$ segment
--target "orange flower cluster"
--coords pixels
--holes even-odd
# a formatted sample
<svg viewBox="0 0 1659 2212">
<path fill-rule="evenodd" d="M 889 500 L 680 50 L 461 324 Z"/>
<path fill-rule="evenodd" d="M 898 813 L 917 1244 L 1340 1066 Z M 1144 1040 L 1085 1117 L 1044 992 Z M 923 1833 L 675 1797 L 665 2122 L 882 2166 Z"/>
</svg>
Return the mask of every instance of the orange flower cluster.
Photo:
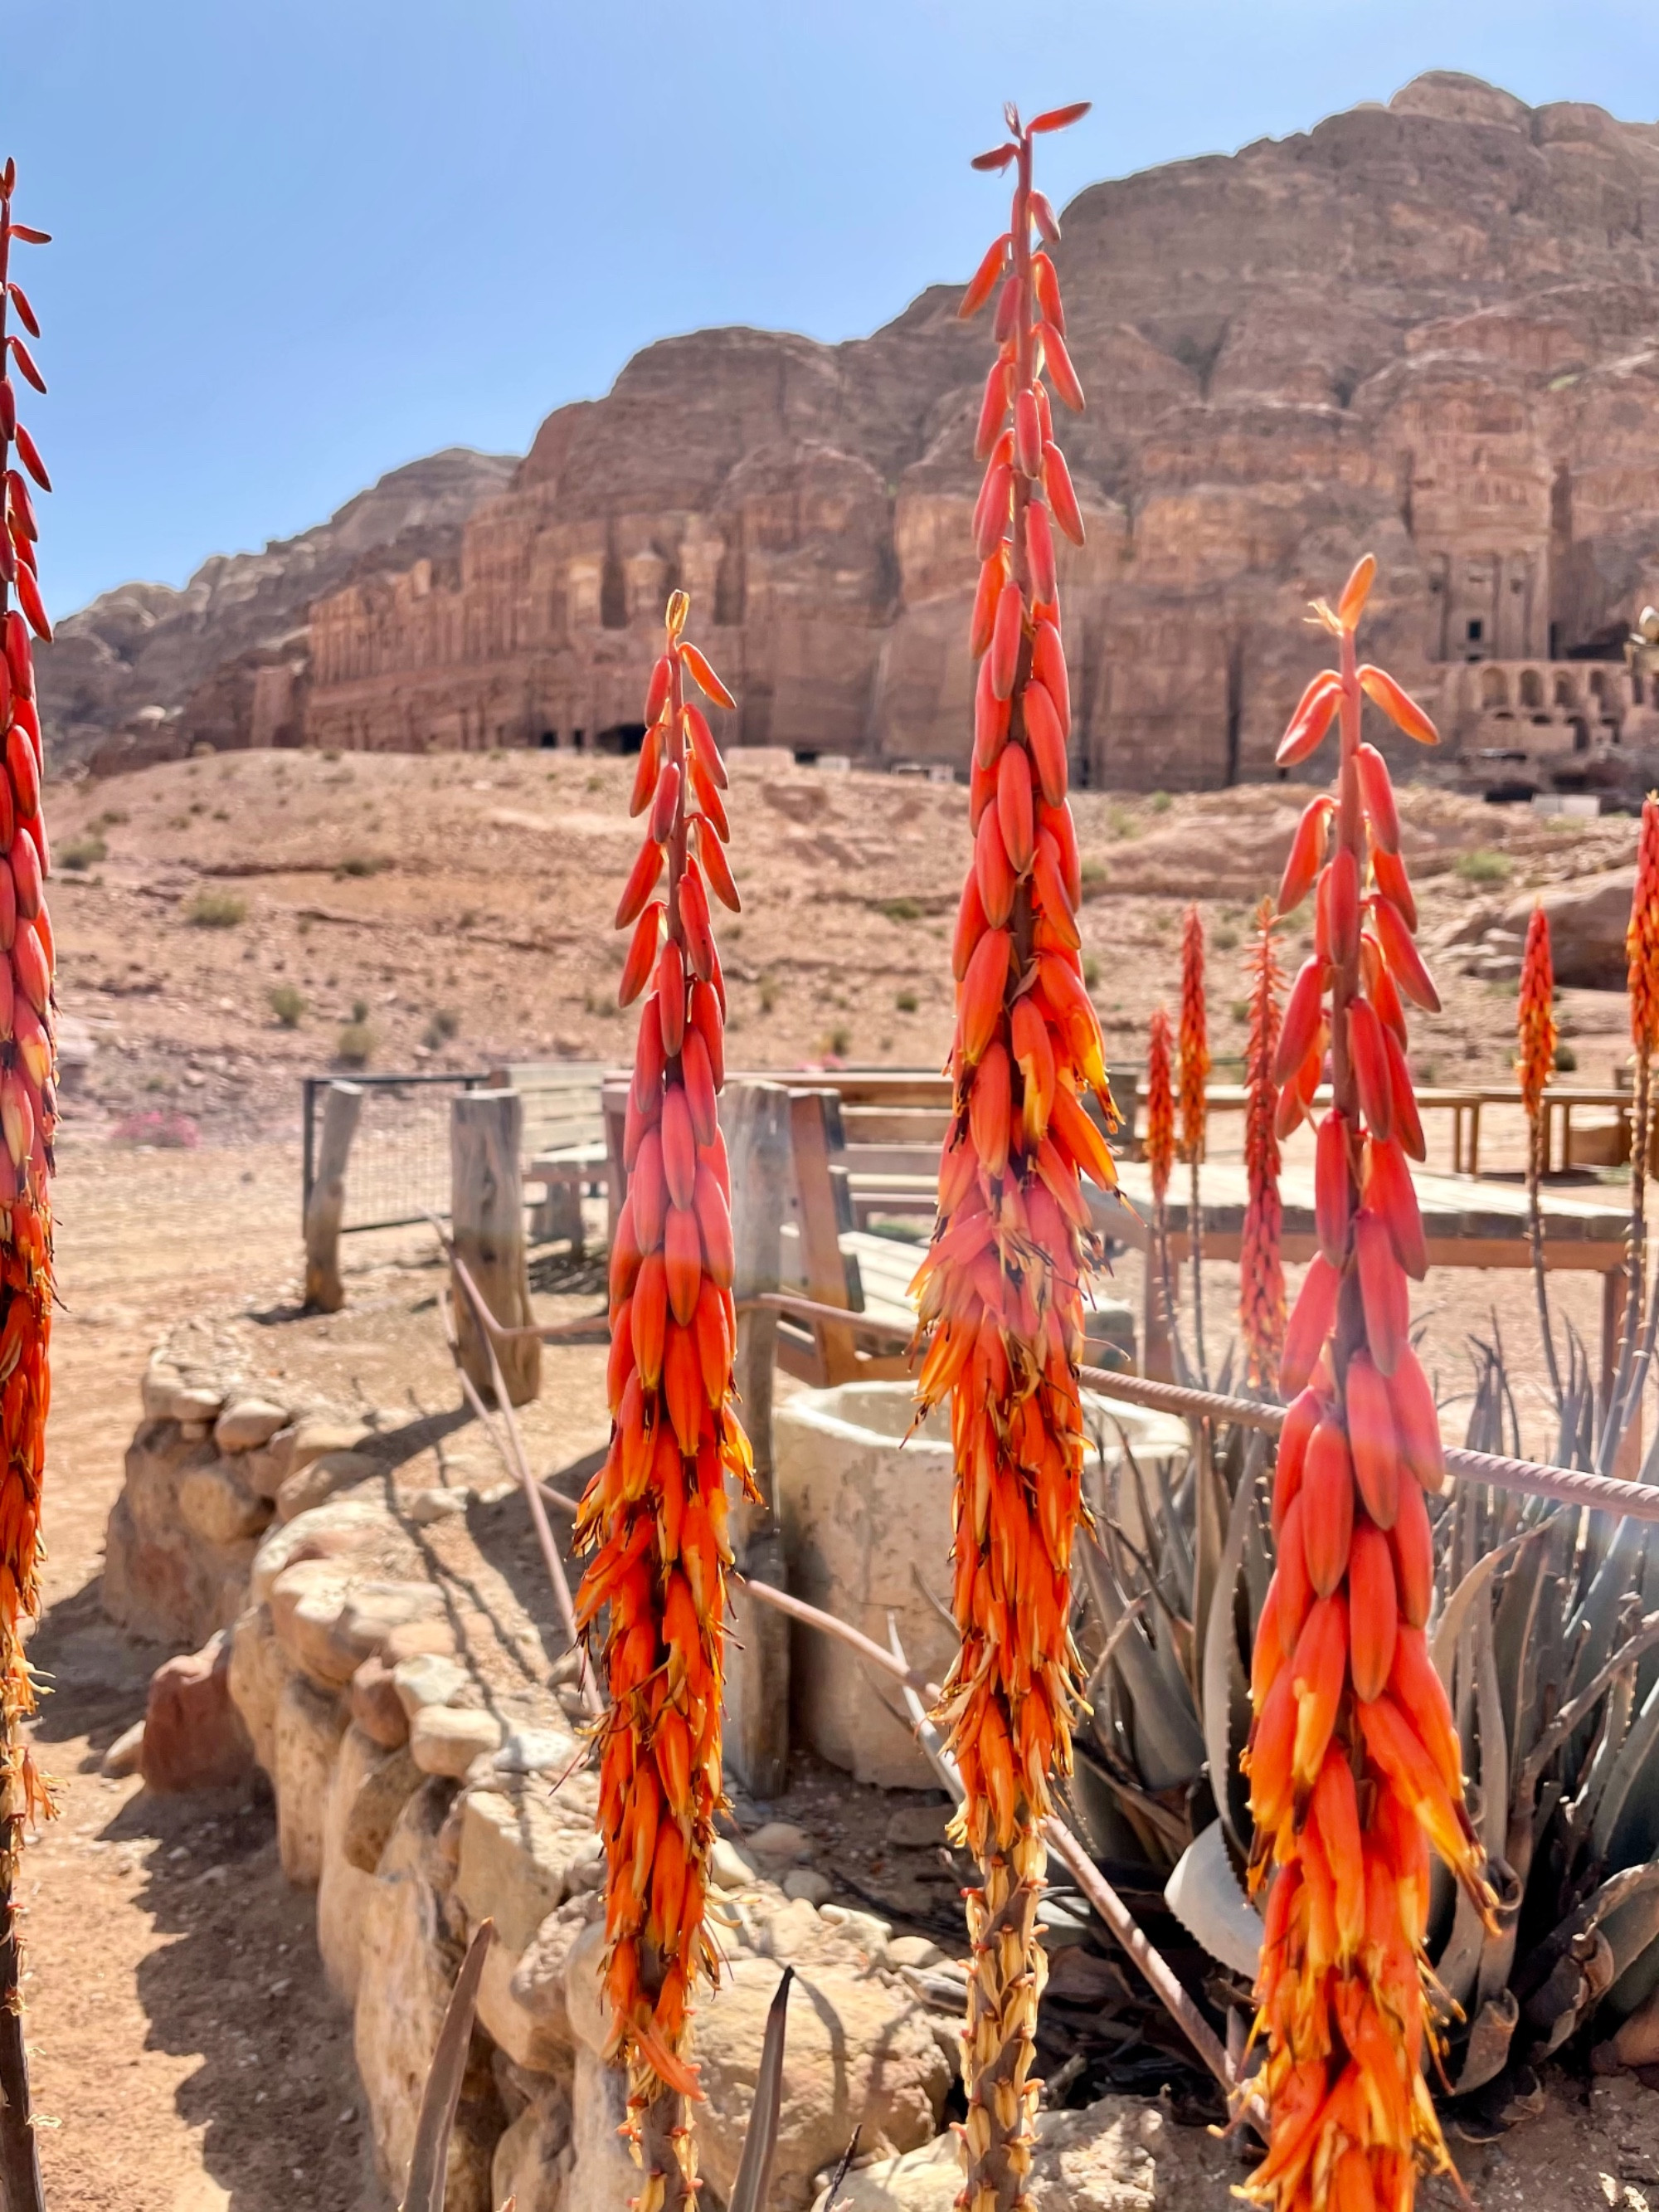
<svg viewBox="0 0 1659 2212">
<path fill-rule="evenodd" d="M 1182 992 L 1179 1030 L 1179 1076 L 1182 1153 L 1186 1159 L 1195 1164 L 1203 1158 L 1207 1115 L 1206 1085 L 1211 1068 L 1205 992 L 1205 937 L 1201 917 L 1196 904 L 1189 905 L 1183 921 L 1182 947 Z"/>
<path fill-rule="evenodd" d="M 631 812 L 647 815 L 647 834 L 617 910 L 617 927 L 633 928 L 619 995 L 625 1006 L 644 991 L 623 1146 L 629 1181 L 611 1254 L 610 1453 L 582 1499 L 577 1536 L 596 1550 L 577 1597 L 584 1630 L 607 1607 L 604 1656 L 611 1707 L 603 1735 L 599 1822 L 607 1852 L 608 1978 L 614 2054 L 627 2057 L 635 2154 L 642 2114 L 659 2100 L 698 2094 L 686 2055 L 688 2000 L 698 1976 L 714 1977 L 716 1957 L 703 1923 L 708 1863 L 722 1792 L 720 1718 L 727 1545 L 727 1477 L 752 1490 L 750 1450 L 733 1407 L 733 1248 L 728 1162 L 715 1106 L 723 1076 L 724 984 L 710 925 L 709 889 L 734 912 L 739 905 L 723 848 L 725 768 L 703 712 L 685 697 L 686 676 L 724 708 L 734 702 L 683 630 L 690 601 L 678 591 L 668 600 L 665 650 L 651 675 Z M 681 2172 L 648 2172 L 639 2212 L 656 2212 L 671 2186 L 682 2197 L 694 2178 L 690 2136 L 671 2130 Z"/>
<path fill-rule="evenodd" d="M 1626 935 L 1628 988 L 1632 1040 L 1638 1055 L 1650 1056 L 1659 1052 L 1659 797 L 1650 793 L 1644 802 L 1639 830 L 1636 878 Z"/>
<path fill-rule="evenodd" d="M 1161 1006 L 1154 1012 L 1150 1024 L 1145 1152 L 1150 1168 L 1153 1199 L 1158 1206 L 1165 1202 L 1176 1152 L 1176 1119 L 1171 1072 L 1171 1027 L 1167 1010 Z"/>
<path fill-rule="evenodd" d="M 956 926 L 955 1105 L 941 1160 L 939 1224 L 915 1284 L 926 1346 L 917 1393 L 924 1408 L 951 1395 L 956 1474 L 953 1607 L 962 1640 L 942 1705 L 966 1793 L 963 1826 L 983 1872 L 967 1912 L 975 1952 L 963 2062 L 968 2094 L 966 2212 L 1006 2212 L 1024 2197 L 1038 2090 L 1029 2074 L 1043 1967 L 1036 1928 L 1052 1770 L 1068 1771 L 1078 1664 L 1069 1632 L 1071 1549 L 1080 1505 L 1083 1433 L 1076 1373 L 1082 1350 L 1082 1275 L 1098 1254 L 1079 1171 L 1109 1189 L 1116 1176 L 1104 1137 L 1085 1108 L 1091 1091 L 1112 1116 L 1099 1026 L 1080 975 L 1079 849 L 1067 798 L 1069 698 L 1054 570 L 1054 527 L 1080 541 L 1081 526 L 1065 463 L 1053 441 L 1043 367 L 1062 400 L 1080 407 L 1053 261 L 1032 242 L 1058 235 L 1052 209 L 1031 183 L 1032 137 L 1085 112 L 1073 107 L 1021 123 L 1009 110 L 1010 140 L 976 166 L 1018 168 L 1011 225 L 988 254 L 963 303 L 969 314 L 995 294 L 998 354 L 988 382 L 977 450 L 988 465 L 975 526 L 982 565 L 971 641 L 979 665 L 970 811 L 976 844 Z"/>
<path fill-rule="evenodd" d="M 38 1611 L 37 1558 L 50 1376 L 48 1356 L 52 1294 L 51 1183 L 56 1115 L 55 951 L 44 890 L 51 858 L 41 806 L 43 748 L 29 632 L 51 639 L 36 575 L 38 527 L 27 479 L 46 492 L 51 482 L 33 438 L 19 419 L 12 370 L 39 392 L 46 387 L 23 339 L 7 329 L 9 307 L 32 337 L 40 327 L 25 291 L 9 275 L 12 245 L 46 243 L 46 234 L 17 222 L 12 211 L 15 166 L 9 161 L 0 176 L 0 471 L 6 526 L 0 534 L 0 738 L 6 764 L 0 784 L 0 1705 L 3 1705 L 7 1810 L 45 1808 L 46 1796 L 29 1755 L 18 1747 L 16 1723 L 35 1704 L 20 1636 L 20 1620 Z"/>
<path fill-rule="evenodd" d="M 1340 713 L 1340 763 L 1336 800 L 1312 803 L 1294 840 L 1279 902 L 1285 914 L 1316 890 L 1315 951 L 1291 989 L 1273 1071 L 1302 1111 L 1318 1079 L 1329 1038 L 1334 1103 L 1317 1131 L 1316 1194 L 1318 1245 L 1287 1328 L 1280 1382 L 1289 1404 L 1279 1450 L 1273 1513 L 1278 1556 L 1252 1658 L 1253 1726 L 1246 1760 L 1255 1828 L 1252 1886 L 1271 1877 L 1257 1993 L 1271 2141 L 1246 2193 L 1279 2212 L 1310 2212 L 1332 2202 L 1343 2212 L 1409 2212 L 1418 2172 L 1450 2165 L 1421 2069 L 1426 2028 L 1423 1954 L 1432 1844 L 1490 1920 L 1496 1901 L 1466 1812 L 1457 1732 L 1424 1635 L 1432 1595 L 1432 1543 L 1424 1497 L 1444 1481 L 1433 1395 L 1407 1341 L 1407 1277 L 1425 1273 L 1424 1240 L 1407 1156 L 1424 1156 L 1405 1048 L 1403 997 L 1431 1010 L 1438 1001 L 1418 951 L 1391 785 L 1382 755 L 1360 741 L 1362 699 L 1368 696 L 1413 738 L 1434 742 L 1432 724 L 1382 671 L 1357 664 L 1355 633 L 1375 569 L 1369 556 L 1357 566 L 1335 611 L 1319 601 L 1315 616 L 1340 642 L 1340 666 L 1310 684 L 1279 751 L 1281 765 L 1304 759 Z"/>
<path fill-rule="evenodd" d="M 1273 940 L 1273 901 L 1264 899 L 1257 915 L 1257 939 L 1249 956 L 1250 1011 L 1247 1051 L 1245 1146 L 1247 1200 L 1242 1237 L 1238 1311 L 1250 1389 L 1269 1390 L 1277 1376 L 1285 1325 L 1285 1291 L 1281 1255 L 1282 1210 L 1279 1184 L 1280 1154 L 1275 1124 L 1279 1093 L 1273 1073 L 1279 1027 L 1278 994 L 1281 978 Z"/>
<path fill-rule="evenodd" d="M 1553 978 L 1549 927 L 1547 911 L 1539 903 L 1530 917 L 1522 959 L 1517 1007 L 1518 1056 L 1516 1066 L 1523 1105 L 1532 1125 L 1537 1124 L 1545 1088 L 1553 1067 L 1558 1030 L 1553 1008 Z"/>
</svg>

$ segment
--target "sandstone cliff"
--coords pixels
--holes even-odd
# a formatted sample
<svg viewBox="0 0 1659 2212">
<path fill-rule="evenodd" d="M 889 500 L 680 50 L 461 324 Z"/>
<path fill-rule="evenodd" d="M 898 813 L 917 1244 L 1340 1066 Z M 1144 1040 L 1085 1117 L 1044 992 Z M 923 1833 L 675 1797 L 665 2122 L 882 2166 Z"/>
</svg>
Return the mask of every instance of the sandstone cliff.
<svg viewBox="0 0 1659 2212">
<path fill-rule="evenodd" d="M 313 599 L 382 568 L 400 572 L 418 556 L 456 565 L 464 524 L 482 501 L 506 487 L 516 465 L 511 459 L 451 448 L 389 473 L 322 524 L 291 539 L 269 542 L 263 553 L 212 556 L 180 589 L 137 582 L 108 592 L 58 625 L 55 645 L 40 656 L 42 689 L 57 763 L 97 757 L 105 768 L 179 756 L 198 737 L 216 743 L 298 741 L 308 665 L 307 614 Z"/>
<path fill-rule="evenodd" d="M 1567 102 L 1535 109 L 1479 81 L 1439 72 L 1295 137 L 1091 187 L 1066 210 L 1059 259 L 1088 414 L 1061 427 L 1091 534 L 1064 574 L 1079 777 L 1139 787 L 1211 785 L 1267 772 L 1286 708 L 1321 653 L 1299 617 L 1367 544 L 1382 561 L 1373 649 L 1432 702 L 1474 776 L 1489 783 L 1608 779 L 1659 738 L 1659 718 L 1621 662 L 1621 637 L 1644 599 L 1659 598 L 1659 130 Z M 938 288 L 872 337 L 829 348 L 793 336 L 725 329 L 661 343 L 630 362 L 607 397 L 550 416 L 509 485 L 471 514 L 453 566 L 436 540 L 405 568 L 313 589 L 303 728 L 311 742 L 364 748 L 629 743 L 665 589 L 683 582 L 700 601 L 699 629 L 742 701 L 736 740 L 899 761 L 963 758 L 969 697 L 962 642 L 970 587 L 971 432 L 989 337 L 955 320 L 956 289 Z M 227 714 L 220 742 L 247 742 L 247 725 Z"/>
</svg>

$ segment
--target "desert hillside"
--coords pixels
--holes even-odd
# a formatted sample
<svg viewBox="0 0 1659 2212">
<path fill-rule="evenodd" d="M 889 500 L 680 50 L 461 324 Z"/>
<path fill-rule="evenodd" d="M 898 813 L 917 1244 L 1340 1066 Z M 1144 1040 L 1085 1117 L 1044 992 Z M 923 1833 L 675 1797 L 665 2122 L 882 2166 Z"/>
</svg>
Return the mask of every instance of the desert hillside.
<svg viewBox="0 0 1659 2212">
<path fill-rule="evenodd" d="M 95 1046 L 88 1073 L 70 1088 L 70 1115 L 99 1128 L 155 1109 L 186 1113 L 210 1139 L 276 1133 L 293 1126 L 300 1078 L 364 1050 L 373 1069 L 486 1067 L 503 1059 L 623 1059 L 632 1030 L 614 1004 L 623 945 L 610 921 L 639 832 L 626 814 L 632 762 L 523 754 L 471 759 L 256 752 L 191 760 L 64 789 L 55 803 L 60 994 L 73 1031 Z M 720 932 L 732 1008 L 731 1066 L 789 1067 L 823 1060 L 939 1065 L 947 1048 L 951 1013 L 949 933 L 969 849 L 966 791 L 913 779 L 799 768 L 783 753 L 755 750 L 732 759 L 732 855 L 745 909 Z M 1179 916 L 1196 896 L 1210 928 L 1212 1018 L 1218 1058 L 1243 1050 L 1243 951 L 1254 903 L 1274 884 L 1303 792 L 1278 785 L 1178 798 L 1074 793 L 1087 892 L 1082 925 L 1091 983 L 1115 1060 L 1139 1065 L 1150 1008 L 1176 992 Z M 1419 1079 L 1505 1079 L 1512 1052 L 1513 988 L 1474 940 L 1531 886 L 1625 863 L 1633 854 L 1634 823 L 1621 817 L 1568 825 L 1414 787 L 1401 797 L 1425 941 L 1468 939 L 1434 954 L 1446 1011 L 1413 1025 Z M 1564 1012 L 1583 1078 L 1604 1081 L 1625 1050 L 1620 995 L 1570 992 Z M 1284 933 L 1292 965 L 1309 927 L 1306 908 Z"/>
</svg>

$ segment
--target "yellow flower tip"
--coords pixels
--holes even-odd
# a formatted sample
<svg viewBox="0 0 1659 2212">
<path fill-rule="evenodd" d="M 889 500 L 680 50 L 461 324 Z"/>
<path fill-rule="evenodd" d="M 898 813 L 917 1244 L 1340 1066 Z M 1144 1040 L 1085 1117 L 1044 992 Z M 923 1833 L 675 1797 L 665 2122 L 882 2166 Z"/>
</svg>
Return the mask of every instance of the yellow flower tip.
<svg viewBox="0 0 1659 2212">
<path fill-rule="evenodd" d="M 1367 552 L 1357 562 L 1343 590 L 1337 611 L 1337 619 L 1342 629 L 1351 633 L 1356 630 L 1374 581 L 1377 565 L 1374 556 Z"/>
<path fill-rule="evenodd" d="M 665 617 L 667 634 L 671 642 L 678 641 L 684 630 L 689 614 L 690 601 L 689 592 L 678 588 L 671 593 L 667 605 Z"/>
</svg>

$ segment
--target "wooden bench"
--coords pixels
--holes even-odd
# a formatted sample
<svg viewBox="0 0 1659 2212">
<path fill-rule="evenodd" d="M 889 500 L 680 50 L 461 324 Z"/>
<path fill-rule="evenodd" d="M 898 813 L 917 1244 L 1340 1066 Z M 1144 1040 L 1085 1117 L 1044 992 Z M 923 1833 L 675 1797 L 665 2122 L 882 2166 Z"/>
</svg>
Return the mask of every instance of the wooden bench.
<svg viewBox="0 0 1659 2212">
<path fill-rule="evenodd" d="M 521 1095 L 524 1110 L 523 1175 L 526 1184 L 541 1186 L 541 1196 L 532 1202 L 530 1233 L 538 1241 L 568 1237 L 573 1256 L 580 1256 L 586 1246 L 580 1201 L 585 1194 L 605 1192 L 610 1179 L 610 1158 L 601 1097 L 605 1072 L 600 1063 L 510 1063 L 489 1073 L 491 1087 L 513 1089 Z"/>
</svg>

